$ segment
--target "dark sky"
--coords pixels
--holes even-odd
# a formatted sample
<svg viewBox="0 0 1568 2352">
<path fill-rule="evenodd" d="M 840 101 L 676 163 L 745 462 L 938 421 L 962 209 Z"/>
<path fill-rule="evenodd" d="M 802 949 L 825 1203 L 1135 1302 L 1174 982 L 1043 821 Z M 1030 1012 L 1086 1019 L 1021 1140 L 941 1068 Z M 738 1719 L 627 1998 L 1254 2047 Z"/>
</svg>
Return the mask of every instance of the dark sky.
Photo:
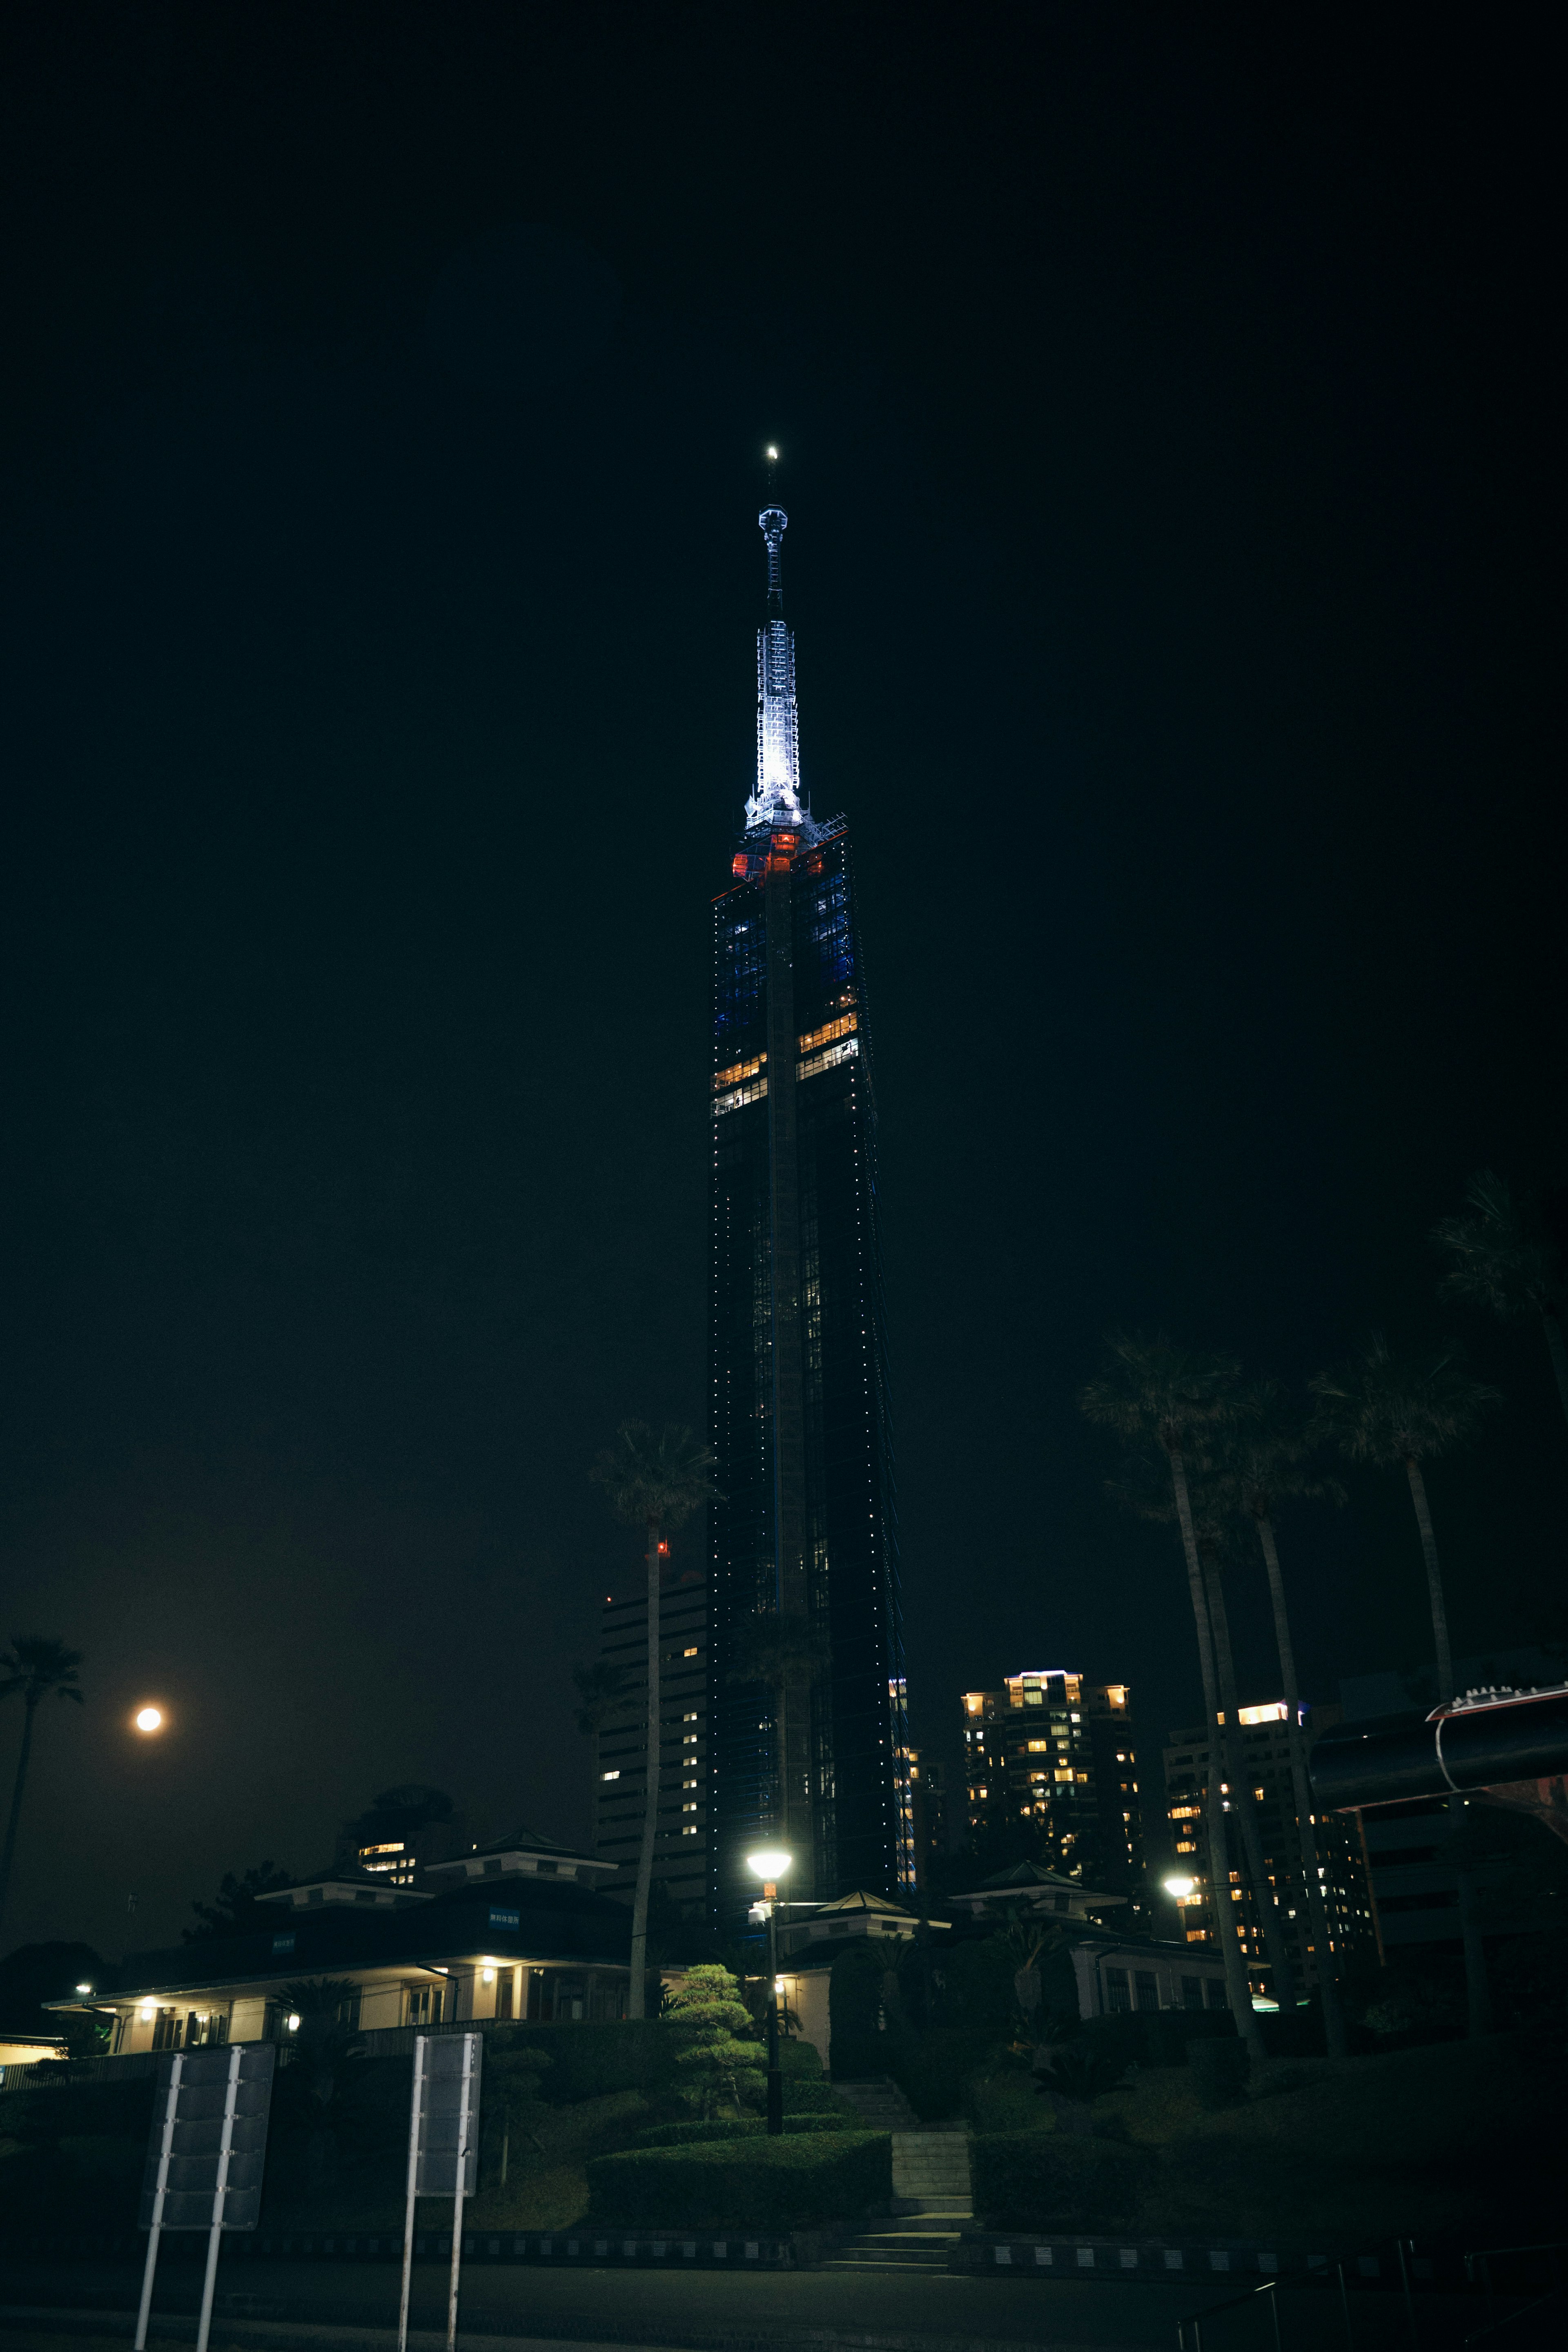
<svg viewBox="0 0 1568 2352">
<path fill-rule="evenodd" d="M 336 1823 L 391 1780 L 438 1781 L 486 1828 L 585 1829 L 587 1768 L 567 1678 L 636 1555 L 584 1475 L 622 1415 L 700 1421 L 704 1398 L 708 918 L 752 779 L 758 446 L 783 444 L 807 785 L 856 828 L 873 994 L 912 1696 L 919 1735 L 945 1742 L 959 1690 L 1027 1665 L 1130 1677 L 1149 1735 L 1191 1713 L 1196 1669 L 1173 1538 L 1115 1518 L 1075 1398 L 1108 1325 L 1160 1326 L 1297 1384 L 1378 1322 L 1411 1343 L 1458 1328 L 1509 1400 L 1479 1444 L 1431 1476 L 1461 1650 L 1563 1630 L 1565 1440 L 1538 1337 L 1440 1307 L 1426 1231 L 1489 1162 L 1528 1185 L 1563 1178 L 1562 866 L 1547 820 L 1561 696 L 1556 126 L 1544 19 L 1127 5 L 747 11 L 726 6 L 34 5 L 10 10 L 4 109 L 3 749 L 8 779 L 2 1633 L 54 1632 L 85 1650 L 88 1706 L 45 1717 L 5 1937 L 153 1942 L 229 1867 L 321 1859 Z M 1420 1561 L 1402 1491 L 1367 1475 L 1347 1508 L 1287 1528 L 1310 1688 L 1421 1654 Z M 1255 1580 L 1237 1596 L 1251 1684 L 1268 1682 Z M 150 1696 L 173 1711 L 165 1742 L 136 1745 L 127 1713 Z"/>
</svg>

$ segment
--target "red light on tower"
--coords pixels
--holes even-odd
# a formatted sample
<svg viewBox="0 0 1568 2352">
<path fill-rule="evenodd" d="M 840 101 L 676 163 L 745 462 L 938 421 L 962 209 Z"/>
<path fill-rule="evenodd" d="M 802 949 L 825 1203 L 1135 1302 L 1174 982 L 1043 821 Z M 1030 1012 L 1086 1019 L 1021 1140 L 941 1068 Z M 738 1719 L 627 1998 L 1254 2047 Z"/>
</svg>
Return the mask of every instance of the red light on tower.
<svg viewBox="0 0 1568 2352">
<path fill-rule="evenodd" d="M 744 878 L 749 871 L 749 860 L 745 852 L 742 851 L 735 854 L 732 860 L 732 875 L 738 878 Z"/>
<path fill-rule="evenodd" d="M 658 1551 L 660 1556 L 668 1556 L 669 1545 L 668 1539 L 661 1539 L 658 1546 Z"/>
</svg>

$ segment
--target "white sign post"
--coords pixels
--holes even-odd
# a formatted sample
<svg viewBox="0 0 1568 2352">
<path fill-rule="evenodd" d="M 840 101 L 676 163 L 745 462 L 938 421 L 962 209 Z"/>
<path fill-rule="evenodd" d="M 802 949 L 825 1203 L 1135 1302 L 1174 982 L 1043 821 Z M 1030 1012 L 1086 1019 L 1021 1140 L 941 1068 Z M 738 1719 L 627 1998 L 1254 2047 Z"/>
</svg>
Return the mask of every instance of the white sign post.
<svg viewBox="0 0 1568 2352">
<path fill-rule="evenodd" d="M 276 2048 L 271 2043 L 237 2043 L 171 2053 L 161 2116 L 154 2111 L 143 2177 L 141 2219 L 149 2239 L 135 2337 L 135 2352 L 144 2352 L 161 2238 L 167 2231 L 206 2231 L 209 2239 L 197 2342 L 198 2352 L 207 2352 L 219 2253 L 224 2231 L 256 2228 L 258 2220 Z"/>
<path fill-rule="evenodd" d="M 483 2040 L 478 2032 L 458 2037 L 418 2036 L 416 2040 L 411 2105 L 403 2274 L 398 2341 L 399 2352 L 406 2352 L 416 2198 L 453 2195 L 454 2206 L 448 2301 L 447 2352 L 455 2352 L 463 2232 L 463 2200 L 477 2193 L 479 2124 Z"/>
</svg>

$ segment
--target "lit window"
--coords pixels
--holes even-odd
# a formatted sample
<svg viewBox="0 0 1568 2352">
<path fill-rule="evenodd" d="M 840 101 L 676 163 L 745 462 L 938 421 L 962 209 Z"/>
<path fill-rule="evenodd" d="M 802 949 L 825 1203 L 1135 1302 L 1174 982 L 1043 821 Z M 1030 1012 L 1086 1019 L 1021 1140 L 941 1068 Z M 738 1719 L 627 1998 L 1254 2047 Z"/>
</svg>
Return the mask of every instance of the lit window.
<svg viewBox="0 0 1568 2352">
<path fill-rule="evenodd" d="M 850 1012 L 800 1037 L 799 1049 L 803 1055 L 809 1054 L 816 1048 L 848 1034 L 858 1027 L 858 1013 Z"/>
<path fill-rule="evenodd" d="M 1288 1709 L 1286 1702 L 1280 1701 L 1267 1705 L 1238 1708 L 1238 1721 L 1243 1726 L 1254 1726 L 1268 1722 L 1287 1720 Z"/>
<path fill-rule="evenodd" d="M 683 1803 L 682 1809 L 683 1812 L 696 1812 L 699 1809 L 698 1804 L 694 1801 Z"/>
<path fill-rule="evenodd" d="M 769 1081 L 764 1077 L 754 1082 L 738 1087 L 715 1097 L 711 1110 L 716 1118 L 766 1097 Z"/>
<path fill-rule="evenodd" d="M 858 1038 L 851 1035 L 799 1062 L 797 1066 L 797 1076 L 802 1080 L 821 1073 L 837 1065 L 858 1055 Z M 765 1087 L 766 1080 L 761 1083 Z"/>
<path fill-rule="evenodd" d="M 764 1053 L 752 1059 L 737 1064 L 715 1074 L 712 1082 L 713 1091 L 718 1092 L 729 1087 L 742 1083 L 757 1076 L 765 1063 L 768 1055 Z"/>
<path fill-rule="evenodd" d="M 617 1769 L 603 1772 L 601 1776 L 602 1780 L 607 1782 L 616 1780 L 620 1778 L 620 1770 Z"/>
<path fill-rule="evenodd" d="M 682 1717 L 683 1722 L 689 1723 L 696 1723 L 700 1718 L 698 1713 L 692 1712 L 684 1714 Z"/>
<path fill-rule="evenodd" d="M 698 1647 L 692 1646 L 685 1649 L 682 1654 L 686 1657 L 696 1657 L 699 1654 Z"/>
</svg>

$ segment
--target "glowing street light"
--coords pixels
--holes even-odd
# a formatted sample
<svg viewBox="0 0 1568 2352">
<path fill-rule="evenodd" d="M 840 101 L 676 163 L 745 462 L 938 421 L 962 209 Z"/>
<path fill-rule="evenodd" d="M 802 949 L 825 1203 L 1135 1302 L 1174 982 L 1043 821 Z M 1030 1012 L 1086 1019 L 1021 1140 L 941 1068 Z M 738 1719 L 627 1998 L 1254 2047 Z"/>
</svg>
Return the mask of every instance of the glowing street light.
<svg viewBox="0 0 1568 2352">
<path fill-rule="evenodd" d="M 94 1989 L 90 1982 L 79 1982 L 74 1987 L 79 1995 L 90 1995 Z"/>
<path fill-rule="evenodd" d="M 163 1727 L 164 1720 L 163 1713 L 157 1706 L 146 1705 L 139 1709 L 134 1717 L 135 1727 L 145 1735 L 154 1734 Z"/>
<path fill-rule="evenodd" d="M 1192 1876 L 1182 1874 L 1174 1874 L 1163 1879 L 1163 1889 L 1180 1905 L 1189 1901 L 1195 1891 L 1196 1882 Z"/>
<path fill-rule="evenodd" d="M 784 1980 L 779 1977 L 776 1925 L 777 1883 L 787 1872 L 794 1858 L 787 1848 L 763 1848 L 746 1857 L 747 1867 L 763 1882 L 763 1905 L 768 1923 L 770 1992 L 767 2006 L 767 2045 L 768 2053 L 766 2134 L 781 2137 L 784 2127 L 782 2088 L 778 2042 L 778 2001 Z"/>
</svg>

